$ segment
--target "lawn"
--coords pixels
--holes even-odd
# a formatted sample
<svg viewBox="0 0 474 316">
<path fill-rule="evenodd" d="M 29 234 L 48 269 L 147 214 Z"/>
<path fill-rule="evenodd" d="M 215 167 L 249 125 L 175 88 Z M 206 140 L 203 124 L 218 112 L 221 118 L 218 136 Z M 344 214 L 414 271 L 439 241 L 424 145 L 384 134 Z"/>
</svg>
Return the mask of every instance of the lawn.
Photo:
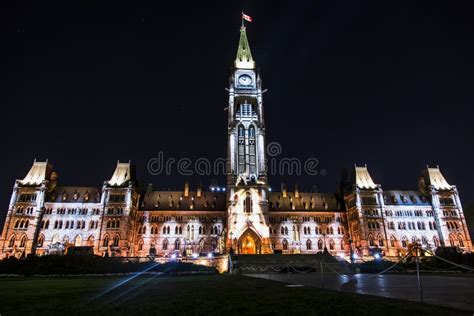
<svg viewBox="0 0 474 316">
<path fill-rule="evenodd" d="M 445 315 L 462 314 L 457 311 L 433 306 L 384 298 L 320 290 L 307 287 L 288 287 L 283 283 L 241 276 L 223 275 L 167 276 L 145 275 L 118 286 L 121 282 L 130 277 L 117 277 L 19 278 L 0 278 L 0 315 L 27 314 L 108 314 L 213 315 L 217 314 L 228 315 L 256 314 L 277 315 L 384 315 Z"/>
</svg>

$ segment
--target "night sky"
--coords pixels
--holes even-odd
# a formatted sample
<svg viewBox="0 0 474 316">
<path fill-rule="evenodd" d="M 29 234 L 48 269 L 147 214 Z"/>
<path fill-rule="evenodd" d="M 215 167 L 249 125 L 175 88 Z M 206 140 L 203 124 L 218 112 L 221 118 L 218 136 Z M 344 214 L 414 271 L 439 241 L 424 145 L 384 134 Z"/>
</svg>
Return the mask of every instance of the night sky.
<svg viewBox="0 0 474 316">
<path fill-rule="evenodd" d="M 156 189 L 181 189 L 188 178 L 175 173 L 169 176 L 152 176 L 146 172 L 146 162 L 163 151 L 165 158 L 226 157 L 227 103 L 226 87 L 237 48 L 241 10 L 255 18 L 247 28 L 251 49 L 268 92 L 264 96 L 267 142 L 279 142 L 283 149 L 282 157 L 317 158 L 327 176 L 272 176 L 269 184 L 278 189 L 283 179 L 290 190 L 297 180 L 301 190 L 335 191 L 343 168 L 366 163 L 375 181 L 387 189 L 416 189 L 420 172 L 427 164 L 440 166 L 449 183 L 457 185 L 465 205 L 474 202 L 474 151 L 472 145 L 474 108 L 474 3 L 466 1 L 423 2 L 291 1 L 255 1 L 194 1 L 194 7 L 181 1 L 156 1 L 144 4 L 94 1 L 48 3 L 41 1 L 1 9 L 0 92 L 1 117 L 0 160 L 0 224 L 4 219 L 14 180 L 25 176 L 34 159 L 49 159 L 58 173 L 60 185 L 99 186 L 112 175 L 117 160 L 132 161 L 143 184 L 153 182 Z M 192 186 L 209 183 L 211 178 L 190 177 Z M 223 185 L 223 176 L 216 178 Z"/>
</svg>

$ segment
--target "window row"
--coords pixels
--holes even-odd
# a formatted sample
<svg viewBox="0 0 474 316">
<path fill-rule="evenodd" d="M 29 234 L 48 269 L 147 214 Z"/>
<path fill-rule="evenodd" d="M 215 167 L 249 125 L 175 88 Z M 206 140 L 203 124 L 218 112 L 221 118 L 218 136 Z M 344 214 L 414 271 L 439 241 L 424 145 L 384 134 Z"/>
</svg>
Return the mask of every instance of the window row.
<svg viewBox="0 0 474 316">
<path fill-rule="evenodd" d="M 33 214 L 34 208 L 32 207 L 27 207 L 19 206 L 21 207 L 17 207 L 16 212 L 16 214 Z"/>
</svg>

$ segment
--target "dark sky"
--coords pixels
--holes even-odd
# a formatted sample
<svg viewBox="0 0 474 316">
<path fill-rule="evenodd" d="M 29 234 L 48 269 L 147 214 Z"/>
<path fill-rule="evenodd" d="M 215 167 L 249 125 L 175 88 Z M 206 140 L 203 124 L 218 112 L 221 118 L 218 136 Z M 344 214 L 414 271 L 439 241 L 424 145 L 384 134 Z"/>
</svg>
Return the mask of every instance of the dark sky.
<svg viewBox="0 0 474 316">
<path fill-rule="evenodd" d="M 112 175 L 117 159 L 135 162 L 139 178 L 145 183 L 153 182 L 156 188 L 181 188 L 186 178 L 175 173 L 169 176 L 152 176 L 146 172 L 146 162 L 162 150 L 166 158 L 226 157 L 226 86 L 237 46 L 241 10 L 254 17 L 247 29 L 251 48 L 268 92 L 264 96 L 268 142 L 278 141 L 283 149 L 282 156 L 304 159 L 314 157 L 327 172 L 327 176 L 270 177 L 271 186 L 278 187 L 282 178 L 291 188 L 296 179 L 303 190 L 316 185 L 320 191 L 334 191 L 343 167 L 367 163 L 374 179 L 386 189 L 416 189 L 419 173 L 427 164 L 440 166 L 449 183 L 457 185 L 465 202 L 474 202 L 474 153 L 472 145 L 474 105 L 474 4 L 468 1 L 421 2 L 293 1 L 195 1 L 193 6 L 181 1 L 128 2 L 76 1 L 19 3 L 7 2 L 14 7 L 1 9 L 0 105 L 1 109 L 0 216 L 3 221 L 14 180 L 24 177 L 35 157 L 41 160 L 48 158 L 60 175 L 61 185 L 100 185 Z"/>
</svg>

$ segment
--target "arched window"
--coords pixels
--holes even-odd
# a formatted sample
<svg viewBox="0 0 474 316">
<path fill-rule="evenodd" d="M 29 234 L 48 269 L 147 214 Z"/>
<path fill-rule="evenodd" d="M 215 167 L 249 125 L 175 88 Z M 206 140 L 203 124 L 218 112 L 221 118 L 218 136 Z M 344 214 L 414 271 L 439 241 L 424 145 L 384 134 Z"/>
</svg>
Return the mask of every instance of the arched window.
<svg viewBox="0 0 474 316">
<path fill-rule="evenodd" d="M 144 242 L 143 239 L 140 239 L 138 246 L 138 251 L 142 251 L 143 250 L 143 246 Z"/>
<path fill-rule="evenodd" d="M 178 239 L 176 239 L 174 245 L 175 250 L 179 250 L 180 248 L 180 240 Z"/>
<path fill-rule="evenodd" d="M 323 241 L 322 240 L 318 240 L 318 250 L 323 250 Z"/>
<path fill-rule="evenodd" d="M 284 227 L 282 225 L 281 230 L 281 234 L 284 235 L 285 233 Z"/>
<path fill-rule="evenodd" d="M 374 237 L 371 235 L 368 236 L 369 246 L 374 247 L 375 245 Z"/>
<path fill-rule="evenodd" d="M 167 226 L 167 234 L 170 234 L 170 226 Z"/>
<path fill-rule="evenodd" d="M 245 168 L 245 130 L 243 126 L 244 125 L 239 125 L 238 128 L 238 173 L 243 173 L 246 171 Z"/>
<path fill-rule="evenodd" d="M 402 239 L 402 245 L 405 249 L 408 245 L 408 242 L 407 237 L 403 236 Z"/>
<path fill-rule="evenodd" d="M 119 235 L 117 235 L 114 237 L 113 246 L 114 247 L 119 247 L 119 243 L 120 239 Z"/>
<path fill-rule="evenodd" d="M 109 238 L 110 237 L 106 236 L 103 241 L 103 247 L 108 247 L 109 243 Z"/>
<path fill-rule="evenodd" d="M 422 236 L 421 241 L 422 239 L 422 244 L 425 245 L 429 244 L 428 243 L 428 241 L 426 237 L 427 236 Z"/>
<path fill-rule="evenodd" d="M 179 234 L 182 234 L 182 227 L 180 225 L 179 230 Z"/>
<path fill-rule="evenodd" d="M 307 234 L 311 234 L 311 228 L 309 227 L 307 227 Z"/>
<path fill-rule="evenodd" d="M 330 250 L 334 250 L 335 248 L 335 244 L 334 240 L 331 239 L 329 244 L 330 248 Z"/>
<path fill-rule="evenodd" d="M 20 243 L 19 247 L 22 248 L 24 248 L 26 246 L 26 242 L 27 240 L 26 236 L 23 236 Z"/>
<path fill-rule="evenodd" d="M 20 221 L 18 219 L 15 223 L 15 224 L 14 228 L 17 229 L 15 228 L 19 228 Z"/>
<path fill-rule="evenodd" d="M 202 226 L 199 226 L 198 232 L 200 236 L 202 233 Z"/>
<path fill-rule="evenodd" d="M 285 238 L 282 243 L 283 247 L 283 250 L 288 250 L 288 242 Z"/>
<path fill-rule="evenodd" d="M 288 235 L 288 228 L 286 227 L 284 229 L 285 231 L 285 235 Z"/>
<path fill-rule="evenodd" d="M 341 240 L 340 247 L 341 245 L 341 250 L 345 250 L 345 245 L 344 240 Z"/>
<path fill-rule="evenodd" d="M 249 128 L 249 168 L 250 174 L 255 174 L 256 172 L 256 149 L 255 132 L 255 128 L 252 124 Z"/>
<path fill-rule="evenodd" d="M 79 235 L 77 235 L 75 239 L 75 246 L 81 246 L 82 240 L 81 236 Z"/>
<path fill-rule="evenodd" d="M 433 242 L 435 246 L 435 247 L 439 247 L 439 241 L 437 237 L 435 235 L 433 238 Z"/>
<path fill-rule="evenodd" d="M 464 247 L 464 243 L 463 239 L 461 235 L 459 235 L 458 238 L 458 242 L 460 247 Z"/>
<path fill-rule="evenodd" d="M 455 242 L 455 237 L 451 234 L 449 237 L 450 246 L 453 247 L 456 245 Z"/>
<path fill-rule="evenodd" d="M 167 250 L 168 248 L 168 241 L 166 238 L 164 241 L 163 239 L 162 248 L 163 250 Z"/>
<path fill-rule="evenodd" d="M 385 246 L 384 245 L 384 241 L 381 235 L 379 235 L 378 238 L 378 245 L 381 247 Z"/>
<path fill-rule="evenodd" d="M 166 234 L 166 226 L 163 226 L 163 234 Z"/>
<path fill-rule="evenodd" d="M 252 213 L 253 209 L 253 204 L 250 193 L 247 193 L 246 197 L 244 201 L 244 209 L 245 213 Z"/>
<path fill-rule="evenodd" d="M 394 236 L 391 236 L 390 239 L 390 246 L 392 247 L 396 247 L 396 240 Z"/>
<path fill-rule="evenodd" d="M 11 237 L 9 241 L 9 247 L 12 248 L 14 247 L 15 241 L 15 235 L 11 236 Z"/>
<path fill-rule="evenodd" d="M 255 129 L 253 125 L 252 124 L 249 128 L 249 138 L 255 138 Z"/>
<path fill-rule="evenodd" d="M 175 226 L 175 235 L 179 234 L 178 233 L 178 226 Z"/>
<path fill-rule="evenodd" d="M 308 239 L 306 242 L 306 248 L 307 250 L 311 250 L 312 248 L 312 244 L 311 240 Z"/>
<path fill-rule="evenodd" d="M 91 235 L 88 239 L 87 242 L 87 246 L 94 246 L 94 236 Z"/>
</svg>

